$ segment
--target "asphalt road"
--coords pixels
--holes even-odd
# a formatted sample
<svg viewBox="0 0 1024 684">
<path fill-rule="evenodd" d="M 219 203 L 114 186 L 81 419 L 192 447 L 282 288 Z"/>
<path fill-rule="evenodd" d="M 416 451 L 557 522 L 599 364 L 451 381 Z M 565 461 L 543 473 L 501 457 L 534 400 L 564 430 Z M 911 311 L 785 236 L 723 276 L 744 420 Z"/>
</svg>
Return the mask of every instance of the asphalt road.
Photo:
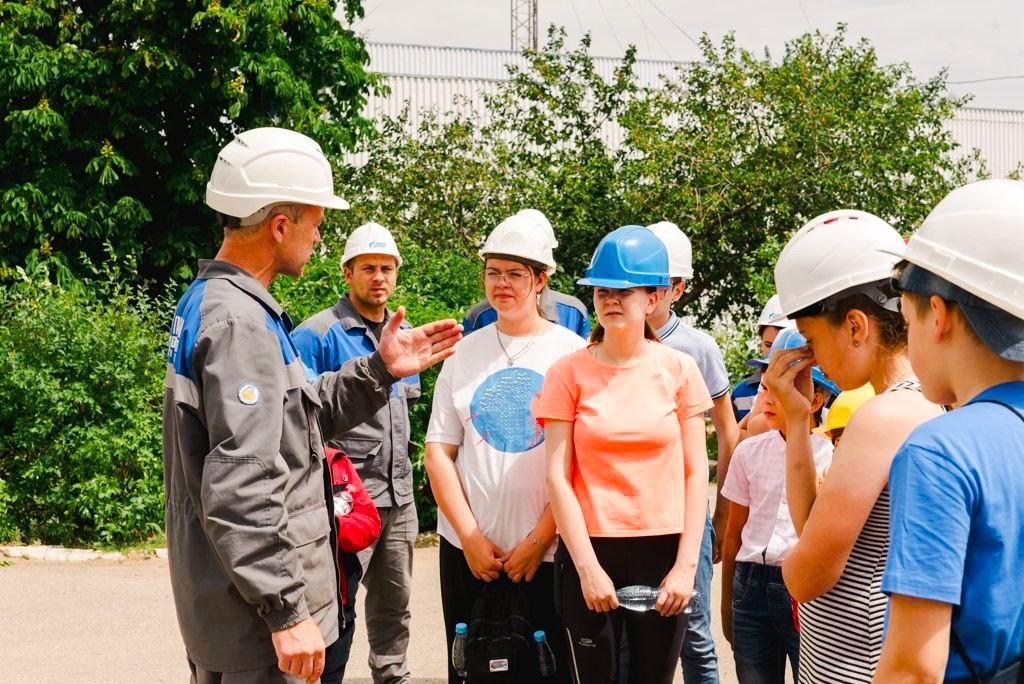
<svg viewBox="0 0 1024 684">
<path fill-rule="evenodd" d="M 0 569 L 0 680 L 18 683 L 58 682 L 65 683 L 169 682 L 180 684 L 188 681 L 188 671 L 174 613 L 166 561 L 155 558 L 114 561 L 55 562 L 12 559 Z M 438 586 L 438 549 L 430 547 L 418 549 L 415 554 L 410 665 L 416 683 L 439 684 L 445 681 L 445 641 Z M 350 684 L 370 684 L 365 634 L 359 626 L 346 679 Z M 716 617 L 714 627 L 723 684 L 736 683 L 731 657 Z M 716 573 L 712 605 L 718 606 L 719 579 Z M 676 682 L 683 682 L 677 672 Z"/>
</svg>

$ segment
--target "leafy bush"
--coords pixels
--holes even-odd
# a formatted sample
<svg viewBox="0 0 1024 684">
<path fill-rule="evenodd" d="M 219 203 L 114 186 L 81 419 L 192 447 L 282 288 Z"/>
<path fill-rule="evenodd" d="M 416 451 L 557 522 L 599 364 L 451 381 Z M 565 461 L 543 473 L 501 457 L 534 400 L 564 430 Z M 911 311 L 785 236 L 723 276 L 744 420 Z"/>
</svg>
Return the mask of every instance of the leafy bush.
<svg viewBox="0 0 1024 684">
<path fill-rule="evenodd" d="M 115 264 L 94 273 L 95 279 L 84 281 L 64 277 L 64 283 L 53 282 L 54 265 L 44 259 L 30 259 L 29 270 L 17 269 L 18 282 L 0 287 L 0 406 L 0 539 L 59 544 L 123 544 L 141 541 L 162 530 L 161 402 L 165 362 L 164 344 L 166 316 L 158 302 L 122 284 L 124 272 Z M 127 272 L 133 272 L 134 264 L 126 262 Z"/>
</svg>

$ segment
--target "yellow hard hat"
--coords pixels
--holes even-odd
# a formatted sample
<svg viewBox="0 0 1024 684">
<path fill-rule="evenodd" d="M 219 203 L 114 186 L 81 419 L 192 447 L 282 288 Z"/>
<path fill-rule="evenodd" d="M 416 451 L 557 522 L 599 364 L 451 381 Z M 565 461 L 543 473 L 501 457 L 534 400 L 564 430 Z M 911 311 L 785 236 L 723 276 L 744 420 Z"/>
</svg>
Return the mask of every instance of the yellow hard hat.
<svg viewBox="0 0 1024 684">
<path fill-rule="evenodd" d="M 875 396 L 874 388 L 868 383 L 859 388 L 842 392 L 837 397 L 828 411 L 825 423 L 813 432 L 830 438 L 832 430 L 846 427 L 854 411 L 871 398 Z"/>
</svg>

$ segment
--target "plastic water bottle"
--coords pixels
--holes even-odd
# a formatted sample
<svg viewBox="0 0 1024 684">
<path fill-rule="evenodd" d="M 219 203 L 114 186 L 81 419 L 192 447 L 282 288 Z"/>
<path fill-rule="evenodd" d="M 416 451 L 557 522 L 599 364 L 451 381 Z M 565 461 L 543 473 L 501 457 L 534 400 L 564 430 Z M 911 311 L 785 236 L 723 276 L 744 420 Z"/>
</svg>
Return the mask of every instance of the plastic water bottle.
<svg viewBox="0 0 1024 684">
<path fill-rule="evenodd" d="M 452 665 L 460 679 L 465 682 L 467 676 L 465 651 L 468 628 L 467 623 L 457 623 L 455 630 L 455 637 L 452 645 L 451 658 Z"/>
<path fill-rule="evenodd" d="M 633 611 L 642 612 L 654 609 L 661 592 L 660 588 L 647 585 L 630 585 L 616 590 L 616 596 L 620 607 Z M 687 604 L 681 614 L 689 615 L 693 613 L 696 608 L 695 602 L 701 595 L 698 591 L 693 591 Z"/>
<path fill-rule="evenodd" d="M 687 604 L 683 609 L 682 614 L 686 615 L 690 615 L 694 613 L 696 609 L 696 601 L 702 597 L 702 594 L 695 589 L 691 594 L 690 598 Z"/>
<path fill-rule="evenodd" d="M 638 612 L 642 612 L 654 609 L 658 598 L 661 592 L 660 588 L 647 585 L 629 585 L 616 590 L 616 597 L 621 608 Z"/>
<path fill-rule="evenodd" d="M 546 633 L 542 630 L 537 630 L 533 635 L 537 657 L 537 661 L 539 674 L 543 677 L 548 677 L 555 673 L 557 668 L 555 659 L 550 646 L 546 639 Z"/>
</svg>

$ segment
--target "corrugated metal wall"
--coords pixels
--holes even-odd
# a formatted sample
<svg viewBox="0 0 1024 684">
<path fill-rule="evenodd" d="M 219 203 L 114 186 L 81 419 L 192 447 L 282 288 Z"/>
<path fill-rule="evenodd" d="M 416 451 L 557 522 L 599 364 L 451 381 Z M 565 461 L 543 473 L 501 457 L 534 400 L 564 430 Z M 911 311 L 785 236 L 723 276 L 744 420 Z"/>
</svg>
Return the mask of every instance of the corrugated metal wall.
<svg viewBox="0 0 1024 684">
<path fill-rule="evenodd" d="M 408 103 L 410 107 L 410 123 L 414 128 L 420 124 L 420 109 L 434 109 L 441 111 L 483 112 L 483 94 L 495 92 L 500 84 L 508 79 L 507 65 L 526 66 L 527 61 L 520 52 L 381 43 L 367 43 L 372 70 L 387 75 L 391 93 L 386 97 L 370 96 L 365 112 L 372 117 L 397 116 Z M 990 173 L 994 177 L 1005 176 L 1024 163 L 1024 112 L 1018 111 L 962 108 L 950 123 L 950 128 L 965 153 L 978 147 Z M 686 63 L 654 60 L 637 60 L 636 70 L 641 86 L 656 86 L 661 77 Z M 608 79 L 619 62 L 618 58 L 596 57 L 594 66 L 602 76 Z M 615 147 L 621 140 L 621 130 L 614 124 L 605 127 L 606 142 Z M 366 158 L 361 155 L 350 158 L 351 163 L 361 163 Z"/>
</svg>

